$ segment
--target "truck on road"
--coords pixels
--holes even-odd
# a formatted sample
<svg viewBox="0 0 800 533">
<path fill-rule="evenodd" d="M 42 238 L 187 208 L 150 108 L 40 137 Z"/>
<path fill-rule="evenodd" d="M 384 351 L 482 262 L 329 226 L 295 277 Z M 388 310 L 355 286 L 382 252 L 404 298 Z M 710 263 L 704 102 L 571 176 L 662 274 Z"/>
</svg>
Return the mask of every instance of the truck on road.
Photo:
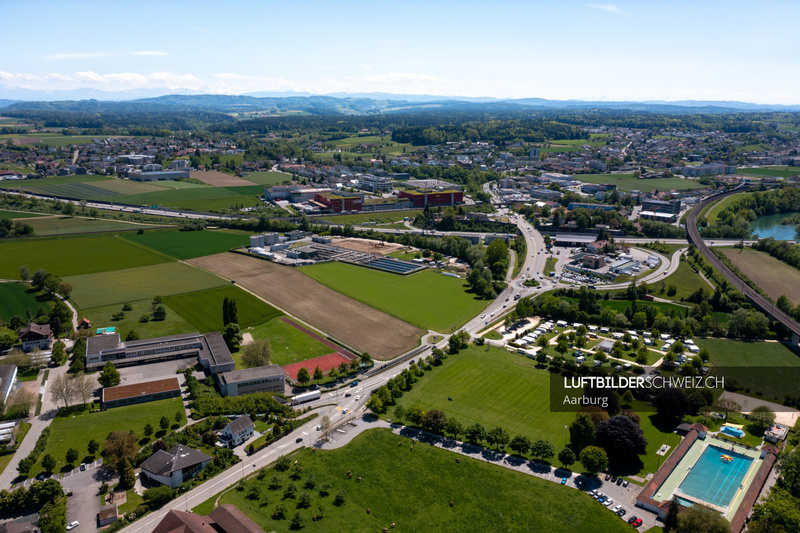
<svg viewBox="0 0 800 533">
<path fill-rule="evenodd" d="M 299 394 L 291 398 L 291 404 L 296 405 L 310 401 L 312 401 L 321 398 L 321 390 L 316 390 Z"/>
</svg>

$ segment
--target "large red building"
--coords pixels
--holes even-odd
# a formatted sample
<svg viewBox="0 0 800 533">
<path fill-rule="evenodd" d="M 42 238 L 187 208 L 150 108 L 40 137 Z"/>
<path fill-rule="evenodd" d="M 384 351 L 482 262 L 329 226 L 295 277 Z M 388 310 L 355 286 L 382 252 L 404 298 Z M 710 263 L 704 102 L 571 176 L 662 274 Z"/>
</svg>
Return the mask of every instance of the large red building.
<svg viewBox="0 0 800 533">
<path fill-rule="evenodd" d="M 334 193 L 317 193 L 314 198 L 314 200 L 330 208 L 332 212 L 338 213 L 346 211 L 362 211 L 363 197 L 359 195 L 345 196 Z"/>
<path fill-rule="evenodd" d="M 432 190 L 419 189 L 415 190 L 403 190 L 398 193 L 398 197 L 405 198 L 409 198 L 412 202 L 414 207 L 419 208 L 423 208 L 427 206 L 454 205 L 463 203 L 463 191 L 451 190 Z"/>
</svg>

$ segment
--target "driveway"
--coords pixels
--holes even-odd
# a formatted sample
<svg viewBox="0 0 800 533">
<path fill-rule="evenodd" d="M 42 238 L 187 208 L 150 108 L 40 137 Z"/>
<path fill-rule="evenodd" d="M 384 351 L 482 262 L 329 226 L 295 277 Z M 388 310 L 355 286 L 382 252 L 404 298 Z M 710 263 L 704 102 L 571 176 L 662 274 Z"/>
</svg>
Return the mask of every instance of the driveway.
<svg viewBox="0 0 800 533">
<path fill-rule="evenodd" d="M 72 531 L 76 533 L 93 533 L 97 531 L 97 516 L 101 507 L 97 487 L 91 487 L 85 489 L 80 492 L 73 492 L 73 496 L 68 498 L 67 523 L 68 524 L 75 520 L 79 521 L 79 526 Z"/>
</svg>

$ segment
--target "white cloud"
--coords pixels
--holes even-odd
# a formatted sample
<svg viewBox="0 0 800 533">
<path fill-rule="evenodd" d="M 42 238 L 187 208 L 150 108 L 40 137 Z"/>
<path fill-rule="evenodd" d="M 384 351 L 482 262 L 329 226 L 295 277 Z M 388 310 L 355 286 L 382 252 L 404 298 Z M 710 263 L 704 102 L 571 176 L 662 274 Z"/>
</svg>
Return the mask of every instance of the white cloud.
<svg viewBox="0 0 800 533">
<path fill-rule="evenodd" d="M 105 52 L 85 52 L 83 53 L 64 53 L 51 55 L 46 57 L 46 59 L 52 59 L 56 60 L 67 59 L 77 59 L 90 58 L 103 57 L 109 54 Z"/>
<path fill-rule="evenodd" d="M 594 9 L 602 10 L 619 14 L 623 13 L 616 5 L 612 4 L 601 4 L 603 5 L 595 4 L 587 4 L 587 7 Z"/>
<path fill-rule="evenodd" d="M 367 64 L 362 64 L 361 67 L 365 70 L 371 70 L 371 65 Z"/>
<path fill-rule="evenodd" d="M 138 52 L 133 52 L 133 54 L 131 55 L 138 56 L 167 56 L 168 54 L 167 52 L 159 51 L 136 51 Z"/>
</svg>

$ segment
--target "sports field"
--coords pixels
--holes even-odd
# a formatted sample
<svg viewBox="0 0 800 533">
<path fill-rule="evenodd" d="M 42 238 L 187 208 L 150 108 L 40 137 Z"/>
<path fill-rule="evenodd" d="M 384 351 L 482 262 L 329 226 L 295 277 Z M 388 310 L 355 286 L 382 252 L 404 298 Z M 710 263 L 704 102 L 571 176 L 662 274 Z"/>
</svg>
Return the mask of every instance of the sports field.
<svg viewBox="0 0 800 533">
<path fill-rule="evenodd" d="M 0 278 L 17 279 L 19 275 L 19 267 L 26 264 L 32 273 L 38 268 L 43 268 L 47 271 L 63 277 L 158 264 L 171 261 L 168 257 L 143 247 L 138 246 L 118 237 L 107 235 L 94 236 L 17 240 L 0 243 Z"/>
<path fill-rule="evenodd" d="M 630 174 L 580 174 L 574 178 L 586 183 L 601 183 L 616 184 L 619 191 L 628 192 L 632 190 L 640 190 L 645 193 L 656 191 L 685 190 L 701 188 L 706 187 L 696 180 L 686 179 L 678 177 L 653 179 L 639 179 Z"/>
<path fill-rule="evenodd" d="M 332 349 L 287 323 L 279 318 L 275 318 L 265 323 L 246 329 L 255 339 L 265 338 L 269 340 L 272 351 L 271 361 L 275 364 L 284 365 L 295 362 L 295 360 L 301 361 L 318 357 L 331 353 Z"/>
<path fill-rule="evenodd" d="M 479 347 L 474 345 L 456 355 L 450 356 L 440 367 L 434 367 L 397 401 L 406 408 L 417 404 L 427 410 L 436 408 L 460 420 L 465 427 L 478 421 L 488 429 L 500 426 L 508 431 L 512 437 L 517 434 L 523 434 L 533 440 L 544 439 L 550 441 L 559 450 L 564 447 L 567 436 L 564 426 L 570 424 L 574 418 L 574 412 L 550 412 L 550 374 L 544 370 L 533 368 L 536 362 L 523 356 L 516 355 L 499 348 L 488 346 Z"/>
<path fill-rule="evenodd" d="M 249 238 L 247 234 L 224 230 L 180 231 L 176 230 L 158 230 L 146 231 L 142 234 L 133 234 L 125 235 L 124 238 L 180 260 L 182 260 L 219 253 L 241 245 L 249 246 Z"/>
<path fill-rule="evenodd" d="M 697 346 L 709 349 L 711 362 L 718 367 L 724 367 L 722 374 L 726 377 L 735 377 L 747 391 L 740 391 L 747 393 L 761 392 L 769 399 L 782 401 L 786 394 L 794 396 L 800 395 L 800 358 L 779 342 L 749 342 L 727 339 L 696 339 Z"/>
<path fill-rule="evenodd" d="M 741 250 L 729 248 L 720 249 L 741 272 L 774 299 L 778 299 L 781 295 L 785 295 L 794 307 L 800 303 L 800 270 L 793 267 L 773 257 L 766 253 L 748 248 Z"/>
<path fill-rule="evenodd" d="M 90 308 L 151 298 L 157 294 L 163 297 L 223 286 L 226 281 L 203 270 L 181 263 L 173 262 L 149 266 L 107 272 L 72 276 L 64 278 L 73 285 L 72 299 L 80 308 Z"/>
<path fill-rule="evenodd" d="M 58 462 L 54 472 L 60 471 L 66 464 L 66 452 L 71 448 L 75 448 L 79 453 L 78 463 L 83 462 L 88 453 L 87 445 L 88 441 L 94 439 L 101 445 L 97 455 L 98 459 L 104 448 L 106 438 L 111 431 L 122 429 L 133 431 L 140 438 L 144 438 L 143 429 L 148 422 L 155 428 L 158 428 L 161 417 L 165 415 L 172 425 L 177 411 L 183 415 L 183 425 L 186 421 L 181 397 L 162 400 L 110 409 L 106 411 L 91 413 L 86 410 L 79 413 L 56 417 L 50 425 L 51 431 L 46 448 L 36 466 L 30 471 L 33 475 L 41 471 L 41 458 L 46 454 L 51 454 Z"/>
<path fill-rule="evenodd" d="M 165 303 L 182 317 L 201 333 L 213 331 L 222 331 L 224 326 L 222 320 L 222 309 L 224 297 L 235 299 L 240 327 L 244 328 L 259 325 L 279 316 L 283 313 L 249 293 L 235 286 L 229 284 L 218 288 L 176 295 L 165 298 Z M 200 269 L 193 269 L 206 275 L 211 275 Z"/>
<path fill-rule="evenodd" d="M 24 221 L 34 227 L 35 235 L 50 236 L 65 235 L 70 234 L 96 232 L 129 231 L 134 231 L 146 226 L 132 223 L 101 218 L 97 219 L 81 217 L 51 216 L 47 217 L 35 218 Z"/>
<path fill-rule="evenodd" d="M 0 319 L 7 322 L 15 315 L 25 317 L 29 308 L 35 317 L 40 306 L 48 310 L 51 306 L 50 302 L 40 298 L 36 290 L 26 283 L 0 283 Z"/>
<path fill-rule="evenodd" d="M 312 325 L 360 351 L 367 351 L 375 358 L 381 360 L 392 358 L 417 346 L 424 331 L 326 287 L 295 269 L 255 258 L 232 253 L 225 253 L 188 260 L 190 264 L 204 268 L 236 283 Z"/>
<path fill-rule="evenodd" d="M 284 498 L 284 491 L 291 481 L 291 470 L 280 472 L 270 468 L 262 480 L 253 475 L 248 478 L 242 491 L 231 489 L 194 509 L 195 513 L 209 513 L 218 497 L 218 504 L 233 503 L 266 531 L 289 531 L 292 516 L 298 511 L 304 523 L 303 531 L 314 532 L 346 531 L 351 532 L 374 532 L 396 524 L 396 531 L 495 532 L 529 532 L 566 533 L 576 531 L 583 533 L 621 533 L 632 530 L 627 524 L 583 492 L 528 475 L 397 436 L 387 429 L 374 429 L 361 434 L 346 446 L 335 450 L 304 449 L 290 458 L 303 468 L 301 479 L 294 482 L 302 494 L 308 476 L 314 475 L 316 486 L 308 492 L 312 499 L 308 509 L 298 508 L 295 498 Z M 270 518 L 279 504 L 288 510 L 284 521 Z M 340 492 L 344 493 L 346 501 L 342 506 L 333 505 L 334 496 Z M 323 520 L 312 521 L 312 516 L 318 515 L 320 506 L 325 508 Z M 326 483 L 331 484 L 326 496 L 320 496 L 320 487 Z M 273 476 L 277 476 L 278 485 L 273 485 Z M 352 471 L 352 480 L 344 474 Z"/>
<path fill-rule="evenodd" d="M 445 276 L 438 272 L 428 270 L 407 276 L 403 276 L 338 262 L 330 262 L 300 268 L 300 271 L 332 289 L 421 328 L 444 332 L 448 332 L 461 326 L 480 313 L 490 302 L 486 300 L 480 300 L 465 291 L 463 280 Z"/>
</svg>

